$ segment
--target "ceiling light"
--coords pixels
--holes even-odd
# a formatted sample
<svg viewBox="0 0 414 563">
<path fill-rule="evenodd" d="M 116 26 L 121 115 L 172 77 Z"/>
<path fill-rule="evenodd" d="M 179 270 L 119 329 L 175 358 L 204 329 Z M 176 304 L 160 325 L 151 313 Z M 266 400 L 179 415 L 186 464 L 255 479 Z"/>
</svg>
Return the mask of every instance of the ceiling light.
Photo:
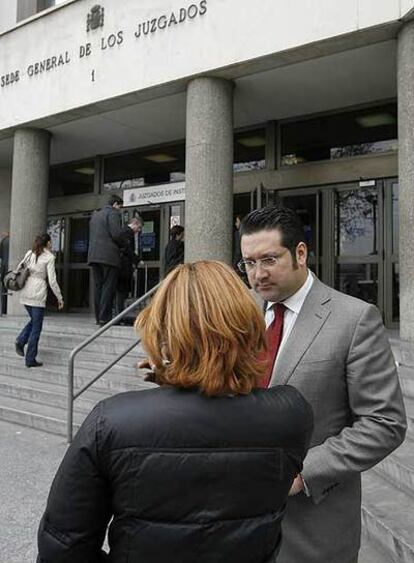
<svg viewBox="0 0 414 563">
<path fill-rule="evenodd" d="M 89 175 L 94 175 L 95 171 L 94 168 L 88 167 L 83 167 L 81 168 L 75 169 L 75 172 L 82 174 Z"/>
<path fill-rule="evenodd" d="M 179 160 L 177 158 L 167 154 L 163 153 L 156 153 L 156 154 L 145 156 L 143 158 L 152 162 L 159 163 L 166 163 L 175 161 Z"/>
<path fill-rule="evenodd" d="M 392 114 L 388 113 L 376 113 L 374 114 L 369 114 L 360 116 L 356 118 L 356 122 L 363 128 L 368 128 L 388 125 L 392 125 L 396 122 L 396 118 Z"/>
<path fill-rule="evenodd" d="M 249 148 L 260 147 L 265 145 L 265 138 L 261 136 L 252 136 L 250 137 L 244 137 L 237 139 L 237 143 Z"/>
</svg>

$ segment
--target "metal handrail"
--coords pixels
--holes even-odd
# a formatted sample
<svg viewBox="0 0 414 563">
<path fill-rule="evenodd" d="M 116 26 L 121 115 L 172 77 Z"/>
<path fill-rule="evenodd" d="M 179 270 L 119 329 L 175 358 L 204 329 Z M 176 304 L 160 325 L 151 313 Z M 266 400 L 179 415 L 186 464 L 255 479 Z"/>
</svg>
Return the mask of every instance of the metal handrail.
<svg viewBox="0 0 414 563">
<path fill-rule="evenodd" d="M 72 350 L 69 357 L 68 376 L 68 402 L 67 425 L 67 442 L 71 443 L 73 436 L 73 413 L 74 401 L 116 364 L 120 360 L 124 357 L 134 348 L 140 343 L 141 339 L 139 338 L 106 367 L 81 389 L 74 393 L 74 368 L 75 356 L 87 346 L 103 334 L 110 328 L 124 318 L 126 314 L 148 299 L 158 288 L 160 284 L 158 284 L 151 289 L 107 323 Z"/>
</svg>

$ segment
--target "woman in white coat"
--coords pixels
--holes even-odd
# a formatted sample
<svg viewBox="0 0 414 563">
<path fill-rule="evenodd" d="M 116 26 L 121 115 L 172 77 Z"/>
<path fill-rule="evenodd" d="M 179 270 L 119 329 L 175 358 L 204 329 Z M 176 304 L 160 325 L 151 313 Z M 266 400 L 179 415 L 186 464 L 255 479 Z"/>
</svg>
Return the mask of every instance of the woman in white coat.
<svg viewBox="0 0 414 563">
<path fill-rule="evenodd" d="M 58 308 L 62 309 L 64 305 L 61 291 L 56 279 L 55 262 L 55 258 L 51 251 L 51 237 L 47 234 L 43 234 L 36 237 L 33 244 L 32 250 L 28 251 L 22 262 L 26 262 L 29 268 L 30 274 L 25 284 L 20 293 L 21 297 L 20 301 L 25 307 L 30 317 L 29 321 L 17 338 L 15 348 L 18 355 L 25 357 L 25 362 L 27 367 L 38 367 L 43 364 L 36 359 L 38 348 L 38 344 L 42 328 L 47 296 L 47 289 L 49 284 L 58 301 Z M 27 343 L 27 349 L 25 355 L 24 348 Z"/>
</svg>

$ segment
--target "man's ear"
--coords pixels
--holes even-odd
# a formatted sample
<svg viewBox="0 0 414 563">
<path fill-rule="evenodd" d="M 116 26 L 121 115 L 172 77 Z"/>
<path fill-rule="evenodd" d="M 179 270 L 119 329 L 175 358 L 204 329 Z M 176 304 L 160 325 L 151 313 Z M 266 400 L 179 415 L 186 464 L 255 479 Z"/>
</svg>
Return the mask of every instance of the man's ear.
<svg viewBox="0 0 414 563">
<path fill-rule="evenodd" d="M 308 253 L 307 246 L 304 242 L 301 242 L 297 245 L 296 250 L 296 258 L 297 262 L 300 266 L 304 266 L 306 265 Z"/>
</svg>

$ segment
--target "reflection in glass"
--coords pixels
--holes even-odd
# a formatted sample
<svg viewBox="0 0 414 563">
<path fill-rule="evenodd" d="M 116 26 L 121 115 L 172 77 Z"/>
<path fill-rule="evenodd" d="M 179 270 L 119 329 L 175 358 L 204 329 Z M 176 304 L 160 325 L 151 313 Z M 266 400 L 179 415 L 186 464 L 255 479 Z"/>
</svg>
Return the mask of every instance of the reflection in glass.
<svg viewBox="0 0 414 563">
<path fill-rule="evenodd" d="M 374 255 L 378 254 L 378 194 L 376 188 L 360 188 L 352 190 L 340 191 L 336 192 L 335 220 L 336 224 L 336 244 L 337 256 L 353 256 Z"/>
<path fill-rule="evenodd" d="M 378 304 L 378 264 L 337 264 L 335 275 L 335 288 L 340 291 L 363 300 L 374 305 Z"/>
<path fill-rule="evenodd" d="M 142 149 L 120 155 L 104 158 L 104 180 L 103 191 L 108 192 L 151 185 L 181 181 L 185 180 L 185 146 L 184 141 L 176 144 L 150 149 Z"/>
<path fill-rule="evenodd" d="M 397 105 L 393 103 L 382 106 L 338 113 L 284 124 L 281 129 L 281 162 L 283 166 L 290 166 L 313 161 L 328 160 L 394 151 L 398 150 L 397 117 Z"/>
<path fill-rule="evenodd" d="M 400 302 L 400 294 L 399 271 L 399 263 L 394 263 L 392 270 L 392 318 L 393 322 L 399 322 L 400 316 L 399 306 Z"/>
<path fill-rule="evenodd" d="M 66 165 L 53 167 L 50 169 L 49 188 L 49 193 L 50 197 L 56 197 L 70 195 L 75 195 L 87 193 L 92 193 L 94 189 L 94 185 L 95 165 L 94 161 L 86 161 Z"/>
<path fill-rule="evenodd" d="M 137 269 L 138 275 L 138 297 L 142 295 L 151 289 L 159 282 L 160 278 L 160 272 L 159 268 L 147 268 L 147 273 L 144 267 Z"/>
<path fill-rule="evenodd" d="M 89 238 L 89 217 L 75 218 L 71 219 L 70 230 L 70 254 L 69 261 L 73 263 L 86 263 L 87 259 Z"/>
<path fill-rule="evenodd" d="M 52 219 L 48 219 L 47 226 L 47 233 L 50 235 L 52 244 L 52 251 L 56 258 L 56 264 L 57 266 L 62 262 L 63 258 L 64 246 L 65 224 L 65 220 L 62 218 L 55 219 L 51 218 Z"/>
<path fill-rule="evenodd" d="M 264 169 L 266 165 L 265 160 L 265 154 L 266 138 L 265 129 L 258 129 L 235 134 L 234 139 L 234 159 L 233 170 L 235 173 L 255 170 Z"/>
<path fill-rule="evenodd" d="M 392 184 L 392 253 L 398 255 L 399 251 L 399 185 L 397 182 Z"/>
<path fill-rule="evenodd" d="M 141 212 L 141 217 L 143 221 L 143 227 L 140 236 L 140 256 L 143 261 L 156 261 L 160 260 L 160 210 L 150 210 Z"/>
<path fill-rule="evenodd" d="M 69 286 L 70 290 L 68 293 L 68 309 L 80 309 L 89 308 L 89 279 L 90 273 L 89 269 L 69 269 Z"/>
<path fill-rule="evenodd" d="M 302 222 L 308 248 L 309 261 L 311 262 L 315 259 L 317 252 L 317 242 L 316 238 L 318 233 L 317 224 L 317 208 L 316 204 L 317 198 L 315 193 L 310 195 L 290 196 L 283 197 L 283 205 L 294 210 L 299 216 Z M 318 251 L 321 252 L 320 246 Z"/>
</svg>

